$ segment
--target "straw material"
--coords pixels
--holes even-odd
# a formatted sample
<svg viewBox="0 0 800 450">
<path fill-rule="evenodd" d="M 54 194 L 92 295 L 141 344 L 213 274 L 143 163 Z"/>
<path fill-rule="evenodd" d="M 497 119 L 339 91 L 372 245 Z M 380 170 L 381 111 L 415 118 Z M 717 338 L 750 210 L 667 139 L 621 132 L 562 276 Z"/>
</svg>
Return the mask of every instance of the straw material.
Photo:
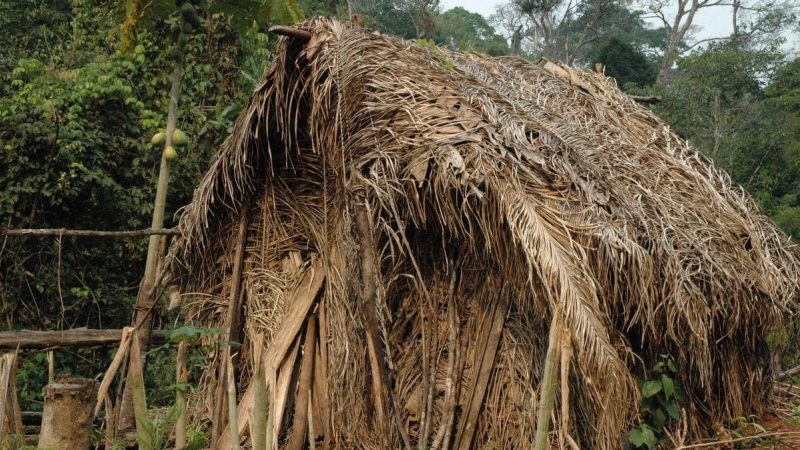
<svg viewBox="0 0 800 450">
<path fill-rule="evenodd" d="M 324 281 L 309 312 L 317 321 L 316 344 L 306 343 L 306 319 L 289 338 L 302 351 L 267 374 L 273 399 L 287 389 L 290 405 L 301 389 L 310 389 L 309 427 L 295 423 L 292 405 L 274 412 L 279 446 L 304 439 L 291 439 L 292 430 L 314 430 L 318 448 L 409 448 L 417 446 L 523 448 L 532 444 L 552 312 L 562 310 L 569 361 L 561 362 L 569 393 L 567 408 L 557 392 L 551 443 L 563 430 L 584 448 L 616 448 L 638 414 L 639 394 L 634 380 L 665 353 L 674 357 L 685 392 L 689 429 L 699 437 L 727 418 L 759 413 L 766 407 L 770 385 L 767 334 L 797 309 L 798 263 L 796 250 L 744 191 L 649 112 L 618 90 L 610 78 L 549 62 L 456 53 L 394 38 L 326 18 L 314 18 L 297 25 L 312 34 L 310 40 L 280 38 L 270 67 L 180 219 L 182 233 L 170 250 L 168 282 L 181 285 L 186 310 L 194 324 L 225 329 L 235 255 L 238 217 L 250 210 L 243 275 L 244 317 L 239 379 L 242 392 L 254 372 L 253 337 L 264 336 L 267 350 L 281 329 L 296 286 L 309 277 L 313 261 L 322 261 Z M 214 394 L 223 354 L 221 350 L 204 375 L 204 393 Z M 289 388 L 274 380 L 299 381 L 299 367 L 314 367 L 314 379 Z"/>
</svg>

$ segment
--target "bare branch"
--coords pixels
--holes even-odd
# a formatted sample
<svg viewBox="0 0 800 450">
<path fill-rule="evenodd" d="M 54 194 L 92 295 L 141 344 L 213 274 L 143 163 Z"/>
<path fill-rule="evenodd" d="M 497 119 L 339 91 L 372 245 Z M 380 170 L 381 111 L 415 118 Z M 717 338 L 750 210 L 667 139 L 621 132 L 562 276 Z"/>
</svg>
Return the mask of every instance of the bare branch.
<svg viewBox="0 0 800 450">
<path fill-rule="evenodd" d="M 294 38 L 303 42 L 308 42 L 311 38 L 311 33 L 308 31 L 293 27 L 278 25 L 276 25 L 268 29 L 271 32 L 283 36 Z"/>
<path fill-rule="evenodd" d="M 643 103 L 652 104 L 660 103 L 662 100 L 662 98 L 657 96 L 639 96 L 631 95 L 630 98 L 639 103 Z"/>
</svg>

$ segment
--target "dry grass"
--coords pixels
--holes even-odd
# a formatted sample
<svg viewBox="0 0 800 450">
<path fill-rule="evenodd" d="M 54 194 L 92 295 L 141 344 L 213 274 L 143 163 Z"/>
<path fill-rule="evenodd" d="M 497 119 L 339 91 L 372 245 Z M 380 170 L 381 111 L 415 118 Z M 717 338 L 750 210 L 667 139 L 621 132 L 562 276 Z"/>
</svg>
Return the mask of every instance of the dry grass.
<svg viewBox="0 0 800 450">
<path fill-rule="evenodd" d="M 238 217 L 247 206 L 251 215 L 243 280 L 246 313 L 240 385 L 246 389 L 252 368 L 252 336 L 264 334 L 267 346 L 281 329 L 288 291 L 307 274 L 312 258 L 322 258 L 326 278 L 313 310 L 319 325 L 314 364 L 312 427 L 324 448 L 394 448 L 429 445 L 438 439 L 443 449 L 491 443 L 500 448 L 521 448 L 532 443 L 550 317 L 560 307 L 572 348 L 568 369 L 569 413 L 565 430 L 585 448 L 614 448 L 636 417 L 639 398 L 634 380 L 664 352 L 675 358 L 687 396 L 690 432 L 698 438 L 723 419 L 762 412 L 770 392 L 767 332 L 797 310 L 798 263 L 796 250 L 737 185 L 605 77 L 547 62 L 533 64 L 517 58 L 495 58 L 428 48 L 327 19 L 311 19 L 298 26 L 313 33 L 309 43 L 282 37 L 270 66 L 228 141 L 223 145 L 179 223 L 183 235 L 170 249 L 171 278 L 181 285 L 194 323 L 224 328 Z M 281 445 L 289 441 L 292 407 L 274 427 Z M 362 207 L 373 234 L 364 240 L 354 223 Z M 215 385 L 219 359 L 206 370 L 206 393 Z M 379 267 L 374 279 L 361 279 L 370 260 Z M 380 348 L 371 349 L 367 338 L 376 326 Z M 278 369 L 296 374 L 302 357 Z M 477 423 L 465 422 L 474 407 Z M 491 332 L 501 336 L 492 350 Z M 374 355 L 382 368 L 369 365 Z M 362 244 L 375 243 L 364 254 Z"/>
</svg>

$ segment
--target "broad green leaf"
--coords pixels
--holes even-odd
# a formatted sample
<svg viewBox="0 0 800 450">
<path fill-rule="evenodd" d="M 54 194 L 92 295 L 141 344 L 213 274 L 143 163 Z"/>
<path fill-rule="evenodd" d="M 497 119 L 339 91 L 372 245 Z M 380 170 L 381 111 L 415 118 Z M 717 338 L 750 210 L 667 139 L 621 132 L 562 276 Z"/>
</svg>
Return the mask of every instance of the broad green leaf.
<svg viewBox="0 0 800 450">
<path fill-rule="evenodd" d="M 668 401 L 674 392 L 674 380 L 665 374 L 661 376 L 661 381 L 663 388 L 666 401 L 667 399 Z"/>
<path fill-rule="evenodd" d="M 641 428 L 635 428 L 630 432 L 629 436 L 631 441 L 636 447 L 640 447 L 644 444 L 643 433 Z"/>
<path fill-rule="evenodd" d="M 657 380 L 649 380 L 643 383 L 642 390 L 642 397 L 647 398 L 652 397 L 662 391 L 662 385 L 661 381 Z"/>
<path fill-rule="evenodd" d="M 645 425 L 642 431 L 642 439 L 644 444 L 651 450 L 655 447 L 656 439 L 654 432 L 650 427 Z"/>
<path fill-rule="evenodd" d="M 651 424 L 652 424 L 654 429 L 658 430 L 662 430 L 665 425 L 667 420 L 667 416 L 663 409 L 658 409 L 653 412 Z"/>
<path fill-rule="evenodd" d="M 680 412 L 678 407 L 675 403 L 671 402 L 667 402 L 664 406 L 664 410 L 665 410 L 671 419 L 675 420 L 679 420 L 680 418 Z"/>
</svg>

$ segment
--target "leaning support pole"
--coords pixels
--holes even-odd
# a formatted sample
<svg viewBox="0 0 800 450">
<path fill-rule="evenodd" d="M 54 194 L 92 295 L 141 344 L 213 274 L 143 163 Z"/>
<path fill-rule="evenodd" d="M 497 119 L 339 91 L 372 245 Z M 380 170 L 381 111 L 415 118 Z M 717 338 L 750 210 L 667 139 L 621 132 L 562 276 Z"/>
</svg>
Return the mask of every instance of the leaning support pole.
<svg viewBox="0 0 800 450">
<path fill-rule="evenodd" d="M 534 450 L 545 450 L 548 445 L 548 439 L 550 419 L 553 408 L 556 387 L 558 382 L 558 370 L 560 366 L 559 362 L 560 356 L 562 324 L 562 310 L 560 304 L 554 311 L 550 327 L 548 351 L 546 356 L 544 368 L 544 376 L 540 388 L 540 397 L 539 408 L 537 416 L 537 427 L 534 442 Z"/>
</svg>

